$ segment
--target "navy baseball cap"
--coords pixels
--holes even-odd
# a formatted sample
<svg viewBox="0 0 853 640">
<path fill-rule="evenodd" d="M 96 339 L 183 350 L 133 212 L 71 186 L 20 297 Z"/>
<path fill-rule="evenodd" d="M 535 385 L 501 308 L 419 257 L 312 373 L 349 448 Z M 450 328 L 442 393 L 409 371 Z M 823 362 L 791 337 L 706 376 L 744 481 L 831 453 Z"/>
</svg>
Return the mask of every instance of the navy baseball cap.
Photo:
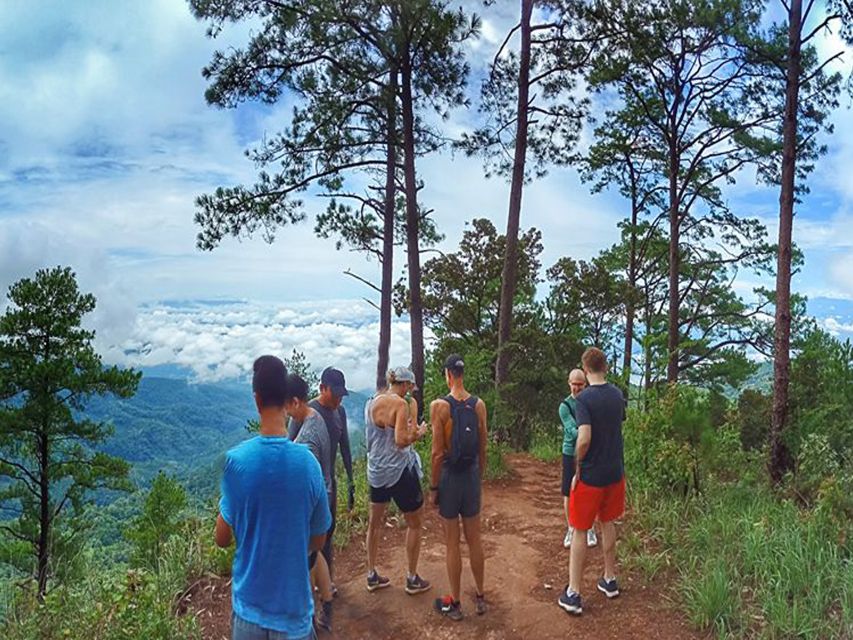
<svg viewBox="0 0 853 640">
<path fill-rule="evenodd" d="M 344 374 L 338 369 L 332 367 L 328 367 L 322 371 L 320 383 L 325 386 L 329 387 L 334 395 L 337 397 L 347 396 L 349 393 L 346 388 L 346 384 Z"/>
</svg>

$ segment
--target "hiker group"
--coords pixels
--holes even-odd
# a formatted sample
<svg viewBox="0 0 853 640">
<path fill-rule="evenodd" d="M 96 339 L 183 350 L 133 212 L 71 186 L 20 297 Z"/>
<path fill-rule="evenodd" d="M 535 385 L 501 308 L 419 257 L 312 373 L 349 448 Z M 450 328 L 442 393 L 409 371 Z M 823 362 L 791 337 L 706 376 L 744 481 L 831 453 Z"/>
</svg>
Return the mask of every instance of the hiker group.
<svg viewBox="0 0 853 640">
<path fill-rule="evenodd" d="M 347 510 L 353 511 L 355 498 L 352 457 L 343 398 L 348 395 L 344 373 L 330 366 L 322 372 L 318 397 L 309 400 L 309 385 L 274 356 L 266 355 L 254 361 L 252 386 L 260 424 L 259 435 L 231 449 L 226 455 L 215 535 L 216 544 L 225 548 L 236 541 L 232 572 L 232 640 L 287 640 L 314 638 L 316 629 L 331 631 L 333 603 L 337 595 L 332 542 L 336 522 L 338 490 L 335 467 L 339 450 L 347 478 Z M 418 405 L 411 395 L 416 387 L 413 372 L 403 366 L 388 371 L 387 386 L 368 400 L 364 409 L 370 510 L 366 543 L 367 559 L 365 586 L 372 593 L 392 586 L 392 580 L 378 572 L 380 541 L 388 504 L 393 499 L 407 525 L 405 593 L 416 597 L 432 588 L 418 573 L 424 505 L 436 508 L 442 520 L 449 593 L 432 602 L 437 614 L 458 622 L 464 618 L 461 601 L 461 533 L 465 538 L 475 586 L 473 609 L 479 616 L 487 613 L 480 517 L 488 435 L 486 403 L 464 389 L 465 364 L 462 356 L 453 353 L 443 364 L 448 393 L 430 403 L 430 425 L 417 422 Z M 570 394 L 558 407 L 564 436 L 562 490 L 568 530 L 562 544 L 570 549 L 569 583 L 558 599 L 559 606 L 575 616 L 582 613 L 580 589 L 587 546 L 597 545 L 594 523 L 599 522 L 605 570 L 596 587 L 609 599 L 619 595 L 616 578 L 615 523 L 624 511 L 625 488 L 621 426 L 626 414 L 622 391 L 606 381 L 607 362 L 604 353 L 592 347 L 583 353 L 582 368 L 573 370 L 568 379 Z M 413 444 L 432 432 L 430 467 L 428 474 Z M 429 495 L 425 498 L 422 486 L 423 475 L 428 475 Z"/>
</svg>

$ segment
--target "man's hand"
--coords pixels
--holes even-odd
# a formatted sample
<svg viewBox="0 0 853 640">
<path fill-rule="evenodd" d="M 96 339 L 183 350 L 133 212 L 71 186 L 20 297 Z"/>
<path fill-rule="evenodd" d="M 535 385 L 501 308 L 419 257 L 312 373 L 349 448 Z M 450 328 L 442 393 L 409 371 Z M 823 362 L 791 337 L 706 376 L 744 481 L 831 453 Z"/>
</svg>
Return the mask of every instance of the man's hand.
<svg viewBox="0 0 853 640">
<path fill-rule="evenodd" d="M 417 429 L 417 439 L 419 440 L 424 438 L 429 428 L 429 427 L 425 421 L 422 421 Z"/>
<path fill-rule="evenodd" d="M 353 511 L 355 504 L 355 489 L 354 484 L 350 482 L 348 485 L 348 493 L 347 508 L 349 512 Z"/>
</svg>

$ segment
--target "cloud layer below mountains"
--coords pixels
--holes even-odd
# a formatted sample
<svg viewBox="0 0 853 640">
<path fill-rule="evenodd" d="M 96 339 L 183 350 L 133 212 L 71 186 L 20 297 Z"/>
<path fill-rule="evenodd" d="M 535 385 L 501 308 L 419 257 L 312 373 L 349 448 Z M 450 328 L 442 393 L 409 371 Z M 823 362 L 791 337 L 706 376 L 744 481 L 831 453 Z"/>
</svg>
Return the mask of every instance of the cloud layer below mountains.
<svg viewBox="0 0 853 640">
<path fill-rule="evenodd" d="M 367 303 L 352 300 L 323 303 L 299 303 L 278 306 L 240 301 L 171 303 L 144 307 L 138 314 L 132 334 L 120 345 L 105 348 L 105 359 L 110 362 L 142 368 L 175 365 L 191 371 L 194 380 L 213 381 L 244 377 L 250 373 L 253 360 L 260 355 L 269 353 L 283 357 L 291 355 L 294 349 L 303 353 L 316 371 L 332 364 L 345 372 L 349 386 L 356 390 L 373 388 L 379 330 L 377 312 Z M 392 326 L 391 365 L 408 364 L 410 360 L 409 323 L 404 319 L 395 319 Z"/>
</svg>

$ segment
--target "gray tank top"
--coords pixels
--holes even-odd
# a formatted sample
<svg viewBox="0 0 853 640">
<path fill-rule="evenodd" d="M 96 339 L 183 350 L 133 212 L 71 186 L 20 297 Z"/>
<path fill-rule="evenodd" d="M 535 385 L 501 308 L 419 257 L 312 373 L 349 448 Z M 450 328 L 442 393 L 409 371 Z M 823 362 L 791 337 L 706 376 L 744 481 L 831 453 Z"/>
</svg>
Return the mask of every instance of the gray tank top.
<svg viewBox="0 0 853 640">
<path fill-rule="evenodd" d="M 399 481 L 403 473 L 408 467 L 416 464 L 413 450 L 411 445 L 401 449 L 395 443 L 395 430 L 393 426 L 381 428 L 376 425 L 372 417 L 372 406 L 376 395 L 365 404 L 365 416 L 367 451 L 367 472 L 368 482 L 371 487 L 391 487 Z"/>
</svg>

